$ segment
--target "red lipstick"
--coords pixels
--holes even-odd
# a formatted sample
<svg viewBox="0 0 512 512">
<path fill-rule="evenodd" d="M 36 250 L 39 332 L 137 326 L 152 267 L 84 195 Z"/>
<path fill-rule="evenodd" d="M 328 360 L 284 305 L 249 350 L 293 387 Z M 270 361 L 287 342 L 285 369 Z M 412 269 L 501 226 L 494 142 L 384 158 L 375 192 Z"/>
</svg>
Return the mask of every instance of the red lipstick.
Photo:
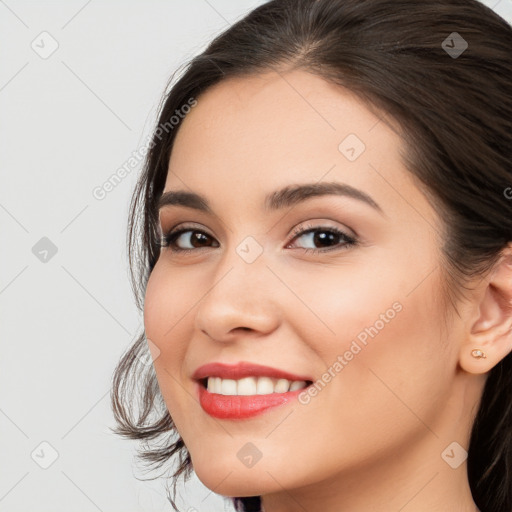
<svg viewBox="0 0 512 512">
<path fill-rule="evenodd" d="M 292 381 L 304 381 L 311 383 L 313 379 L 309 376 L 297 375 L 278 369 L 246 362 L 241 362 L 234 365 L 227 365 L 220 363 L 211 363 L 200 367 L 193 373 L 193 378 L 198 380 L 197 389 L 200 405 L 207 414 L 220 419 L 243 419 L 255 416 L 270 408 L 289 403 L 297 397 L 305 388 L 293 391 L 260 395 L 224 395 L 210 392 L 205 388 L 206 377 L 217 377 L 236 380 L 246 377 L 267 377 L 279 379 L 286 379 Z"/>
<path fill-rule="evenodd" d="M 252 376 L 257 377 L 264 376 L 272 378 L 280 378 L 295 381 L 305 380 L 304 381 L 313 380 L 310 376 L 297 375 L 281 370 L 265 366 L 247 362 L 242 362 L 232 365 L 228 365 L 221 363 L 210 363 L 197 368 L 192 377 L 197 380 L 203 379 L 207 377 L 219 377 L 225 379 L 239 379 Z"/>
</svg>

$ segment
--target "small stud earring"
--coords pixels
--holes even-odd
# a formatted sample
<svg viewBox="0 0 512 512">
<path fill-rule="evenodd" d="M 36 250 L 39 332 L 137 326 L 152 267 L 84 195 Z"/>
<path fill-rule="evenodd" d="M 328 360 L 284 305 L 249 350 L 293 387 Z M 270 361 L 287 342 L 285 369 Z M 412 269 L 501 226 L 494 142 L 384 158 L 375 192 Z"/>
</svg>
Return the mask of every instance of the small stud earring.
<svg viewBox="0 0 512 512">
<path fill-rule="evenodd" d="M 476 358 L 486 358 L 486 356 L 484 352 L 482 350 L 478 349 L 475 349 L 471 351 L 471 355 Z"/>
</svg>

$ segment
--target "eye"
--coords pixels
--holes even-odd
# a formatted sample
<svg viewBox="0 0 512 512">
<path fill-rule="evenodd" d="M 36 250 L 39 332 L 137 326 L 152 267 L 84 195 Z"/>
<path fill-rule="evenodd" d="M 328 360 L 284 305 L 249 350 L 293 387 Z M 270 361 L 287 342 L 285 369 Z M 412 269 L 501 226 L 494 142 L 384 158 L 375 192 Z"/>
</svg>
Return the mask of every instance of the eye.
<svg viewBox="0 0 512 512">
<path fill-rule="evenodd" d="M 314 226 L 310 225 L 305 228 L 307 229 L 299 228 L 294 230 L 294 237 L 292 241 L 301 238 L 303 238 L 311 244 L 315 244 L 325 247 L 319 249 L 313 248 L 306 248 L 303 250 L 307 253 L 309 252 L 318 253 L 336 250 L 342 250 L 358 244 L 357 239 L 334 227 L 320 226 Z M 328 248 L 325 248 L 326 243 Z"/>
<path fill-rule="evenodd" d="M 170 230 L 162 236 L 159 247 L 168 248 L 173 252 L 187 252 L 207 247 L 208 240 L 212 240 L 214 239 L 203 231 L 192 226 L 186 226 L 179 229 Z M 193 246 L 184 248 L 178 246 L 179 239 L 187 241 L 188 239 L 188 244 Z M 188 236 L 183 236 L 186 232 Z M 193 245 L 197 243 L 197 247 Z"/>
<path fill-rule="evenodd" d="M 357 245 L 358 241 L 357 239 L 336 228 L 324 226 L 314 226 L 310 225 L 300 229 L 295 229 L 293 233 L 294 237 L 292 241 L 303 238 L 311 244 L 321 245 L 321 248 L 304 248 L 304 252 L 320 253 L 335 250 L 342 250 Z M 208 245 L 215 239 L 202 230 L 198 229 L 194 226 L 186 226 L 179 229 L 174 229 L 165 233 L 162 237 L 159 245 L 164 248 L 168 248 L 171 252 L 178 253 L 184 253 L 193 251 L 200 249 L 219 246 L 217 242 L 213 242 L 217 245 Z M 180 247 L 180 242 L 190 245 L 188 247 Z M 289 243 L 286 247 L 290 247 Z"/>
</svg>

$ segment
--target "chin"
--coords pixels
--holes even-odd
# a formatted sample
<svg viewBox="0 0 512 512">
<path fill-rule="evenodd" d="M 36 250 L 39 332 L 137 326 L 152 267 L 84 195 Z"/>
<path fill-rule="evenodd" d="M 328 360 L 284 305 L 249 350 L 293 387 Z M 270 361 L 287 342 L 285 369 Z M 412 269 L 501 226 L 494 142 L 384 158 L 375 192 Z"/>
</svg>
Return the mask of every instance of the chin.
<svg viewBox="0 0 512 512">
<path fill-rule="evenodd" d="M 202 461 L 193 465 L 195 473 L 202 484 L 215 493 L 227 497 L 242 497 L 257 496 L 271 492 L 276 492 L 282 489 L 275 480 L 269 474 L 277 474 L 278 470 L 266 472 L 262 465 L 261 467 L 246 468 L 235 458 L 234 463 L 230 461 L 223 464 L 212 464 L 211 461 Z"/>
</svg>

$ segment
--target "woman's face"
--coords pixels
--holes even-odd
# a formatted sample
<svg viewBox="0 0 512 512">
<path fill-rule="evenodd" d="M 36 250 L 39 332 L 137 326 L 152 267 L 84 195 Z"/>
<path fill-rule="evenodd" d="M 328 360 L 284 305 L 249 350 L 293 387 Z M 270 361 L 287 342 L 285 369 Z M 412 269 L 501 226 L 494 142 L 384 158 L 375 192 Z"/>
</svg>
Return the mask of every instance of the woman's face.
<svg viewBox="0 0 512 512">
<path fill-rule="evenodd" d="M 460 412 L 447 405 L 456 392 L 458 346 L 443 334 L 440 263 L 440 220 L 400 161 L 400 138 L 350 93 L 302 70 L 279 75 L 272 73 L 223 81 L 203 94 L 182 123 L 173 148 L 164 192 L 179 191 L 201 195 L 211 211 L 170 203 L 160 209 L 161 231 L 189 228 L 162 251 L 147 285 L 144 316 L 146 335 L 157 348 L 154 364 L 159 385 L 171 416 L 190 453 L 196 474 L 206 486 L 223 495 L 256 495 L 328 482 L 343 475 L 367 475 L 379 468 L 391 469 L 401 453 L 400 465 L 423 472 L 422 449 L 438 461 L 444 448 L 459 437 L 443 436 L 450 421 L 453 436 Z M 199 403 L 199 382 L 192 377 L 200 366 L 214 362 L 232 365 L 242 361 L 271 367 L 318 383 L 299 393 L 289 394 L 287 402 L 254 415 L 236 416 L 236 399 L 224 398 L 224 410 L 211 415 Z M 280 194 L 266 202 L 266 197 L 288 187 L 329 184 L 350 187 L 361 195 L 331 194 L 306 196 L 302 193 Z"/>
</svg>

